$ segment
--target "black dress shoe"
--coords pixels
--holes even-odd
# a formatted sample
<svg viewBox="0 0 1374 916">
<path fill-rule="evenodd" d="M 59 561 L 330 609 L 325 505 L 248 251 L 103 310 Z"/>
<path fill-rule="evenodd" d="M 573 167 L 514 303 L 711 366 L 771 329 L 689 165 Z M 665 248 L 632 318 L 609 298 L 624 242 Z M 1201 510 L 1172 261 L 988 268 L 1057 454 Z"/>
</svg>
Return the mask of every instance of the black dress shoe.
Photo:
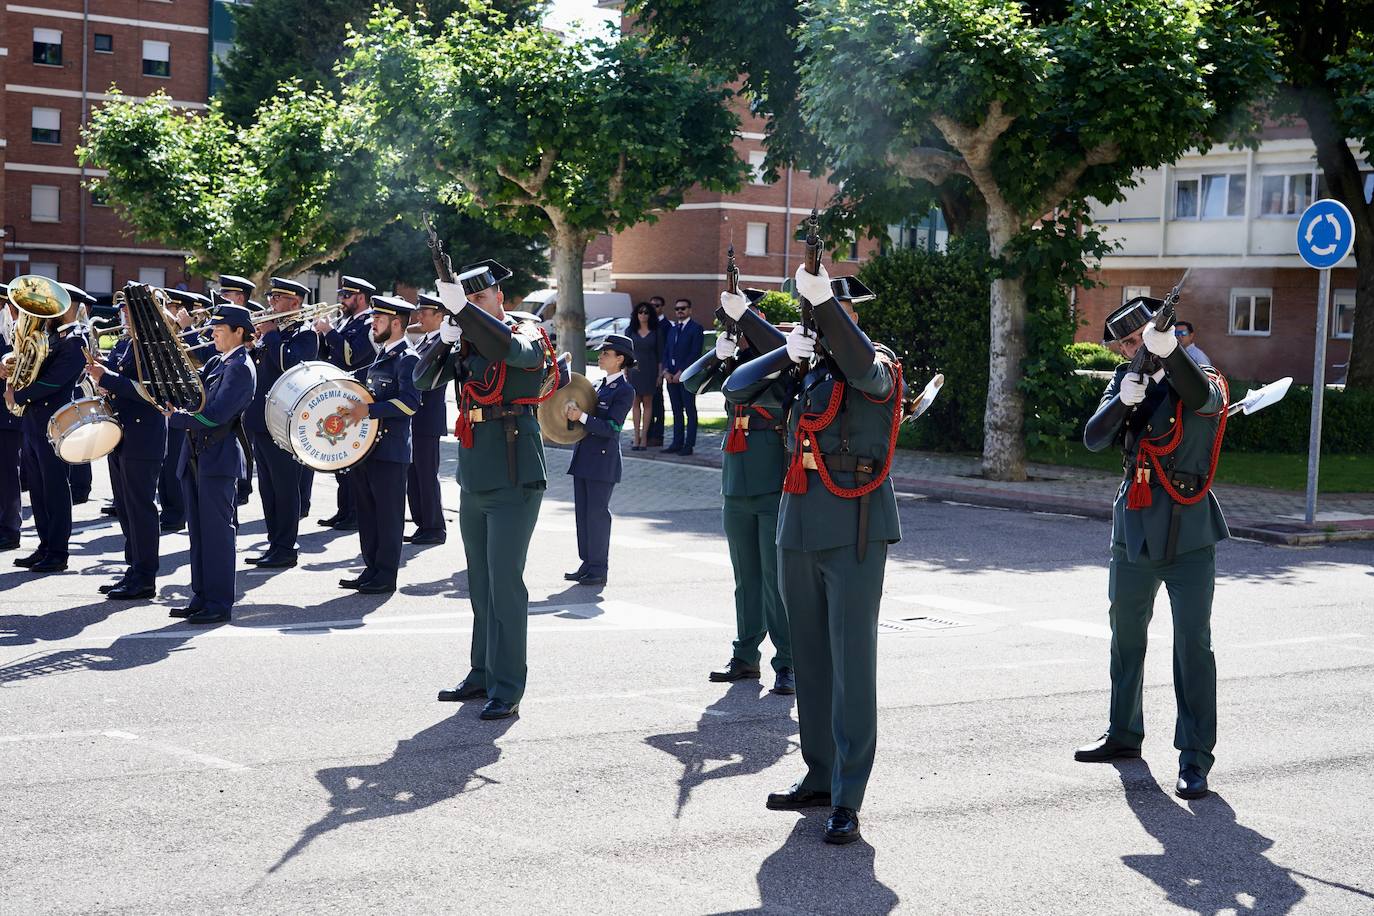
<svg viewBox="0 0 1374 916">
<path fill-rule="evenodd" d="M 32 572 L 41 573 L 48 573 L 64 571 L 68 569 L 68 561 L 64 558 L 45 558 L 40 562 L 29 567 Z"/>
<path fill-rule="evenodd" d="M 491 699 L 484 706 L 479 715 L 480 720 L 497 720 L 511 717 L 518 713 L 519 703 L 509 703 L 501 700 Z"/>
<path fill-rule="evenodd" d="M 682 456 L 689 456 L 694 454 L 694 447 L 685 447 L 677 453 Z"/>
<path fill-rule="evenodd" d="M 0 552 L 18 549 L 20 545 L 20 541 L 19 538 L 0 540 Z"/>
<path fill-rule="evenodd" d="M 411 538 L 410 543 L 422 545 L 429 545 L 442 544 L 446 543 L 446 534 L 442 533 L 432 533 L 428 532 L 423 534 L 418 533 Z"/>
<path fill-rule="evenodd" d="M 328 518 L 317 520 L 317 524 L 322 527 L 331 528 L 335 526 L 335 524 L 341 520 L 339 516 L 335 515 Z"/>
<path fill-rule="evenodd" d="M 372 581 L 359 585 L 356 590 L 360 594 L 370 595 L 389 594 L 395 592 L 396 588 L 395 583 L 384 583 Z"/>
<path fill-rule="evenodd" d="M 439 690 L 437 698 L 439 702 L 457 702 L 484 697 L 486 696 L 486 688 L 465 680 L 452 689 Z"/>
<path fill-rule="evenodd" d="M 221 611 L 200 610 L 185 618 L 186 623 L 194 625 L 207 625 L 230 622 L 231 618 L 231 612 L 227 610 Z"/>
<path fill-rule="evenodd" d="M 101 508 L 100 513 L 103 516 L 117 516 L 118 513 L 116 508 L 112 505 L 106 505 Z"/>
<path fill-rule="evenodd" d="M 712 671 L 709 675 L 709 680 L 713 682 L 732 682 L 747 679 L 758 679 L 762 673 L 758 665 L 750 665 L 737 658 L 732 657 L 724 669 Z"/>
<path fill-rule="evenodd" d="M 604 574 L 599 576 L 593 575 L 587 575 L 576 581 L 579 585 L 590 586 L 603 586 L 607 584 L 607 578 Z"/>
<path fill-rule="evenodd" d="M 793 670 L 787 666 L 778 670 L 775 677 L 775 683 L 771 690 L 772 693 L 780 695 L 795 695 L 796 691 L 795 682 L 795 676 Z"/>
<path fill-rule="evenodd" d="M 369 582 L 367 575 L 362 575 L 352 578 L 348 578 L 339 580 L 339 586 L 346 589 L 358 589 Z"/>
<path fill-rule="evenodd" d="M 108 594 L 115 589 L 123 587 L 125 582 L 124 578 L 121 578 L 113 582 L 104 584 L 98 587 L 99 594 Z"/>
<path fill-rule="evenodd" d="M 675 454 L 682 450 L 682 446 L 670 446 L 660 449 L 661 453 Z"/>
<path fill-rule="evenodd" d="M 295 553 L 270 554 L 257 558 L 255 565 L 260 569 L 282 569 L 295 567 L 298 561 Z"/>
<path fill-rule="evenodd" d="M 564 574 L 563 579 L 570 581 L 579 581 L 586 576 L 586 571 L 581 569 L 576 571 Z"/>
<path fill-rule="evenodd" d="M 771 810 L 797 810 L 813 807 L 824 807 L 831 806 L 831 793 L 804 789 L 799 784 L 782 793 L 771 793 L 767 796 L 766 807 Z"/>
<path fill-rule="evenodd" d="M 188 618 L 195 614 L 200 613 L 204 609 L 197 607 L 187 607 L 183 608 L 174 608 L 169 611 L 169 617 L 178 618 Z"/>
<path fill-rule="evenodd" d="M 41 551 L 37 551 L 26 557 L 17 558 L 13 560 L 13 565 L 17 567 L 26 568 L 30 568 L 42 562 L 46 558 Z"/>
<path fill-rule="evenodd" d="M 358 530 L 359 524 L 356 518 L 342 520 L 336 523 L 332 526 L 335 530 L 344 531 L 354 531 Z"/>
<path fill-rule="evenodd" d="M 826 823 L 824 837 L 825 843 L 836 844 L 847 844 L 861 839 L 858 815 L 854 809 L 843 807 L 835 807 Z"/>
<path fill-rule="evenodd" d="M 107 600 L 144 600 L 153 598 L 156 594 L 156 590 L 153 586 L 137 587 L 120 586 L 106 593 Z"/>
<path fill-rule="evenodd" d="M 1190 800 L 1205 797 L 1209 792 L 1206 776 L 1195 766 L 1184 766 L 1181 770 L 1175 788 L 1175 795 L 1181 798 Z"/>
<path fill-rule="evenodd" d="M 186 527 L 185 522 L 175 523 L 164 522 L 160 524 L 160 533 L 175 533 L 181 531 Z"/>
<path fill-rule="evenodd" d="M 1105 733 L 1095 743 L 1075 749 L 1074 760 L 1081 762 L 1102 762 L 1118 759 L 1140 758 L 1140 748 L 1117 741 Z"/>
<path fill-rule="evenodd" d="M 84 494 L 73 494 L 72 501 L 73 506 L 83 504 L 89 501 L 89 493 Z"/>
</svg>

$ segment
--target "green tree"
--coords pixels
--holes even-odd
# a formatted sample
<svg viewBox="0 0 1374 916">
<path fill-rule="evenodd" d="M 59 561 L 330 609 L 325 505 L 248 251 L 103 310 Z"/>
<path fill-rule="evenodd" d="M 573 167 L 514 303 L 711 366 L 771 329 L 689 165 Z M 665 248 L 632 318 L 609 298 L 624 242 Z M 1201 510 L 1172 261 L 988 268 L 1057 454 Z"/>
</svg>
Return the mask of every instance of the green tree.
<svg viewBox="0 0 1374 916">
<path fill-rule="evenodd" d="M 1358 140 L 1367 166 L 1374 151 L 1374 0 L 1301 0 L 1297 3 L 1262 0 L 1255 5 L 1265 14 L 1273 33 L 1277 35 L 1284 87 L 1279 96 L 1285 110 L 1298 113 L 1307 122 L 1330 194 L 1350 210 L 1356 226 L 1354 249 L 1357 267 L 1355 325 L 1346 384 L 1350 386 L 1374 390 L 1374 208 L 1364 187 L 1368 173 L 1349 146 L 1348 139 Z"/>
<path fill-rule="evenodd" d="M 1147 2 L 1066 2 L 1033 11 L 1008 0 L 815 0 L 803 7 L 801 109 L 807 128 L 827 146 L 837 182 L 858 187 L 909 186 L 941 187 L 957 175 L 971 182 L 985 206 L 989 253 L 999 268 L 991 286 L 989 381 L 984 427 L 983 474 L 996 480 L 1025 479 L 1023 367 L 1027 353 L 1027 290 L 1061 287 L 1069 249 L 1097 246 L 1091 234 L 1080 241 L 1071 227 L 1086 218 L 1086 199 L 1117 201 L 1137 170 L 1162 166 L 1194 147 L 1202 149 L 1255 129 L 1251 100 L 1270 83 L 1271 47 L 1257 24 L 1228 5 L 1200 0 L 1151 0 Z"/>
<path fill-rule="evenodd" d="M 533 25 L 494 30 L 480 14 L 484 7 L 474 2 L 470 13 L 453 15 L 441 30 L 392 10 L 378 10 L 364 32 L 349 41 L 353 52 L 342 68 L 350 97 L 372 112 L 375 135 L 399 148 L 415 181 L 440 187 L 448 200 L 502 228 L 549 238 L 560 297 L 556 320 L 561 349 L 569 350 L 579 370 L 584 363 L 585 323 L 581 269 L 586 244 L 599 233 L 622 230 L 680 204 L 688 188 L 733 189 L 746 171 L 731 146 L 737 120 L 724 105 L 724 91 L 662 49 L 647 46 L 638 38 L 568 40 Z"/>
<path fill-rule="evenodd" d="M 331 260 L 370 229 L 377 229 L 398 215 L 388 176 L 392 165 L 361 140 L 361 111 L 324 92 L 289 83 L 259 109 L 255 120 L 246 127 L 233 127 L 215 103 L 203 116 L 176 109 L 163 93 L 140 101 L 116 98 L 94 110 L 76 154 L 83 164 L 108 170 L 108 175 L 92 180 L 92 189 L 104 195 L 141 238 L 192 251 L 187 270 L 205 277 L 221 271 L 245 274 L 263 287 L 271 274 L 292 275 Z"/>
</svg>

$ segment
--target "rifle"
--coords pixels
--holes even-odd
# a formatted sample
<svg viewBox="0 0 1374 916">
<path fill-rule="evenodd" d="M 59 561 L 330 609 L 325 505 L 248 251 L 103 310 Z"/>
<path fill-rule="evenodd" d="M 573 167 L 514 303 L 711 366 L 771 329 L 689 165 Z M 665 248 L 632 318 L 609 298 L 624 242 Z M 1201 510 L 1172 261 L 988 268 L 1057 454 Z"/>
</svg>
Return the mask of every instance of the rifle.
<svg viewBox="0 0 1374 916">
<path fill-rule="evenodd" d="M 438 341 L 425 353 L 414 371 L 414 381 L 417 387 L 426 390 L 434 388 L 439 384 L 453 348 L 452 344 Z M 433 262 L 438 280 L 451 283 L 456 282 L 450 257 L 443 249 L 443 243 L 433 226 L 428 212 L 422 210 L 421 219 L 428 236 L 427 243 Z M 458 324 L 456 313 L 446 311 L 446 320 L 454 324 Z"/>
<path fill-rule="evenodd" d="M 1177 284 L 1165 298 L 1152 318 L 1156 331 L 1166 331 L 1174 322 L 1176 305 L 1179 300 L 1182 288 L 1191 272 L 1190 267 Z M 1128 365 L 1128 372 L 1136 373 L 1143 383 L 1145 375 L 1153 375 L 1163 367 L 1159 358 L 1148 351 L 1143 342 Z"/>
</svg>

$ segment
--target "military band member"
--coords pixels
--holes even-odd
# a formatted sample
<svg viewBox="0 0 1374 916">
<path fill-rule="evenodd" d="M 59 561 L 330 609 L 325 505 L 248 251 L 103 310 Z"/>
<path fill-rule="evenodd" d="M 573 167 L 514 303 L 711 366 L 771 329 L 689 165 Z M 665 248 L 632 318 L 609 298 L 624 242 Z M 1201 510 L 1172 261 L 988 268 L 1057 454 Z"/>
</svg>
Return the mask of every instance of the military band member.
<svg viewBox="0 0 1374 916">
<path fill-rule="evenodd" d="M 1215 544 L 1230 535 L 1217 498 L 1209 488 L 1215 468 L 1214 453 L 1228 396 L 1223 379 L 1212 367 L 1199 367 L 1178 343 L 1172 329 L 1159 331 L 1151 319 L 1163 301 L 1139 296 L 1108 316 L 1105 339 L 1119 341 L 1123 355 L 1131 360 L 1142 345 L 1158 360 L 1159 369 L 1143 377 L 1119 365 L 1084 433 L 1085 445 L 1094 452 L 1119 445 L 1126 474 L 1114 503 L 1109 572 L 1110 667 L 1111 687 L 1108 730 L 1098 741 L 1075 751 L 1076 760 L 1090 762 L 1139 757 L 1144 735 L 1142 703 L 1147 630 L 1160 584 L 1168 588 L 1173 620 L 1173 666 L 1177 713 L 1174 744 L 1180 753 L 1175 795 L 1189 799 L 1206 796 L 1216 737 L 1216 670 L 1210 626 L 1215 579 Z"/>
<path fill-rule="evenodd" d="M 534 327 L 518 325 L 506 315 L 500 283 L 512 274 L 492 260 L 462 270 L 455 283 L 438 282 L 438 294 L 455 321 L 444 321 L 439 340 L 450 347 L 462 340 L 462 346 L 441 359 L 447 348 L 435 348 L 417 368 L 417 388 L 435 388 L 454 378 L 458 384 L 459 416 L 454 430 L 460 443 L 458 467 L 460 490 L 459 525 L 464 547 L 474 622 L 469 672 L 454 689 L 439 691 L 441 702 L 487 697 L 481 718 L 502 719 L 517 713 L 525 687 L 528 592 L 523 580 L 527 552 L 546 486 L 545 456 L 534 405 L 549 372 L 556 370 L 551 349 Z"/>
<path fill-rule="evenodd" d="M 316 319 L 314 326 L 321 339 L 319 358 L 351 373 L 371 364 L 377 353 L 373 341 L 369 301 L 376 293 L 375 285 L 359 277 L 345 276 L 340 280 L 339 295 L 340 318 L 335 326 L 323 317 Z M 320 526 L 346 530 L 358 530 L 358 518 L 354 502 L 354 489 L 347 481 L 347 472 L 336 475 L 338 481 L 336 511 L 331 517 L 317 521 Z"/>
<path fill-rule="evenodd" d="M 107 461 L 114 493 L 118 522 L 125 540 L 126 570 L 116 583 L 99 587 L 109 600 L 142 600 L 154 597 L 160 562 L 160 524 L 156 497 L 163 466 L 176 463 L 167 459 L 167 422 L 162 410 L 150 400 L 138 379 L 131 337 L 122 336 L 102 362 L 97 362 L 93 354 L 88 355 L 88 372 L 97 386 L 109 395 L 115 415 L 122 429 L 122 437 Z M 126 325 L 130 323 L 127 305 L 120 308 Z"/>
<path fill-rule="evenodd" d="M 575 444 L 568 471 L 574 478 L 575 516 L 580 567 L 564 577 L 583 585 L 601 586 L 607 583 L 611 519 L 609 504 L 614 485 L 621 480 L 622 466 L 619 436 L 634 399 L 634 390 L 624 373 L 634 365 L 634 346 L 628 335 L 610 334 L 600 349 L 598 363 L 605 376 L 598 386 L 595 413 L 588 416 L 575 403 L 567 406 L 567 418 L 570 423 L 582 423 L 587 434 Z"/>
<path fill-rule="evenodd" d="M 291 453 L 278 446 L 266 431 L 265 402 L 268 392 L 285 371 L 303 362 L 317 359 L 319 338 L 315 331 L 294 316 L 281 323 L 271 322 L 259 325 L 260 336 L 253 350 L 256 357 L 256 393 L 243 421 L 251 436 L 269 543 L 267 551 L 258 557 L 249 558 L 246 562 L 265 569 L 294 567 L 297 562 L 297 539 L 301 514 L 302 466 Z M 303 307 L 308 291 L 304 285 L 274 276 L 268 298 L 268 311 L 279 313 L 297 312 Z"/>
<path fill-rule="evenodd" d="M 24 441 L 21 418 L 15 416 L 0 405 L 0 553 L 19 548 L 22 523 L 22 501 L 19 470 Z M 8 300 L 8 284 L 0 284 L 0 358 L 13 351 L 13 336 L 19 311 Z M 0 377 L 0 397 L 8 386 L 8 381 Z"/>
<path fill-rule="evenodd" d="M 89 325 L 90 311 L 96 303 L 96 299 L 81 288 L 69 283 L 60 283 L 79 308 L 68 324 L 58 328 L 59 336 L 80 335 L 86 338 L 86 348 L 88 352 L 97 348 Z M 90 462 L 71 465 L 69 475 L 73 506 L 88 502 L 93 483 L 93 468 Z"/>
<path fill-rule="evenodd" d="M 373 404 L 354 403 L 346 414 L 354 423 L 369 417 L 381 420 L 378 439 L 371 451 L 345 478 L 354 491 L 354 500 L 361 521 L 359 532 L 365 569 L 359 577 L 342 580 L 339 585 L 367 594 L 386 594 L 394 591 L 400 562 L 405 514 L 406 475 L 411 461 L 411 419 L 420 407 L 420 396 L 413 379 L 418 358 L 404 336 L 414 306 L 398 297 L 378 296 L 373 298 L 371 340 L 381 350 L 371 365 L 357 370 L 356 376 L 374 396 Z"/>
<path fill-rule="evenodd" d="M 77 384 L 85 367 L 86 336 L 76 333 L 58 334 L 57 327 L 71 328 L 76 319 L 78 304 L 74 300 L 65 314 L 49 320 L 49 350 L 33 383 L 23 388 L 6 387 L 4 396 L 8 405 L 23 405 L 22 428 L 32 514 L 39 541 L 38 549 L 29 556 L 14 560 L 14 564 L 41 573 L 65 571 L 67 567 L 72 526 L 72 498 L 70 482 L 70 465 L 58 457 L 47 437 L 47 425 L 53 414 L 73 400 Z M 9 369 L 0 369 L 0 377 L 9 378 Z"/>
<path fill-rule="evenodd" d="M 789 333 L 784 350 L 746 363 L 727 378 L 724 390 L 730 404 L 746 404 L 772 381 L 769 371 L 782 353 L 803 372 L 798 398 L 789 411 L 788 455 L 778 522 L 779 584 L 789 623 L 796 674 L 797 704 L 805 775 L 789 790 L 769 795 L 766 806 L 777 811 L 832 805 L 824 836 L 829 843 L 849 843 L 860 838 L 859 815 L 875 754 L 877 717 L 876 684 L 877 623 L 888 545 L 900 539 L 900 525 L 889 471 L 904 395 L 899 364 L 888 349 L 875 346 L 857 325 L 853 304 L 873 297 L 856 278 L 829 279 L 823 267 L 816 276 L 801 267 L 796 276 L 797 292 L 814 306 L 815 332 L 801 323 Z"/>
<path fill-rule="evenodd" d="M 446 540 L 446 523 L 443 511 L 439 478 L 440 440 L 448 431 L 447 406 L 448 384 L 421 392 L 421 405 L 412 421 L 412 461 L 408 471 L 407 494 L 411 517 L 417 527 L 413 535 L 406 536 L 405 541 L 417 544 L 443 544 Z M 438 331 L 444 320 L 443 303 L 436 297 L 420 293 L 412 327 L 418 326 L 422 336 L 416 348 L 419 358 L 440 344 Z"/>
<path fill-rule="evenodd" d="M 189 523 L 192 598 L 186 607 L 172 610 L 169 616 L 185 618 L 190 624 L 215 624 L 229 621 L 235 597 L 236 482 L 245 472 L 246 458 L 236 433 L 245 411 L 254 400 L 256 370 L 246 348 L 254 335 L 249 311 L 242 306 L 224 305 L 210 319 L 211 332 L 217 353 L 199 370 L 206 393 L 205 407 L 195 414 L 167 411 L 169 428 L 186 432 L 177 438 L 177 466 Z"/>
<path fill-rule="evenodd" d="M 796 693 L 787 614 L 777 585 L 777 519 L 785 468 L 783 439 L 787 407 L 794 396 L 793 373 L 781 373 L 744 403 L 732 404 L 728 417 L 730 427 L 723 444 L 722 478 L 723 522 L 735 580 L 736 635 L 730 660 L 724 668 L 709 673 L 713 683 L 760 678 L 761 644 L 766 635 L 773 643 L 774 693 L 789 695 Z M 738 325 L 739 338 L 724 330 L 718 334 L 715 347 L 684 372 L 682 381 L 693 395 L 720 389 L 730 368 L 784 345 L 786 337 L 750 306 L 764 296 L 763 290 L 747 289 L 739 293 L 722 292 L 720 301 L 727 317 Z"/>
</svg>

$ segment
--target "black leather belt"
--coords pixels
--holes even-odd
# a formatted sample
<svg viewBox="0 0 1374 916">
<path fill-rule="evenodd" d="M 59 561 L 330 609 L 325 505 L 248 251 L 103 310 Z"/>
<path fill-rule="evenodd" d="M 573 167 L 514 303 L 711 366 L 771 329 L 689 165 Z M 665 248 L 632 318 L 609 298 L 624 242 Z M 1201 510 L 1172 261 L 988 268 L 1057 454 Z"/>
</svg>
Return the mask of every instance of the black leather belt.
<svg viewBox="0 0 1374 916">
<path fill-rule="evenodd" d="M 537 405 L 531 404 L 501 404 L 470 409 L 467 414 L 469 422 L 474 423 L 487 422 L 500 419 L 525 415 L 533 415 L 537 413 Z"/>
</svg>

